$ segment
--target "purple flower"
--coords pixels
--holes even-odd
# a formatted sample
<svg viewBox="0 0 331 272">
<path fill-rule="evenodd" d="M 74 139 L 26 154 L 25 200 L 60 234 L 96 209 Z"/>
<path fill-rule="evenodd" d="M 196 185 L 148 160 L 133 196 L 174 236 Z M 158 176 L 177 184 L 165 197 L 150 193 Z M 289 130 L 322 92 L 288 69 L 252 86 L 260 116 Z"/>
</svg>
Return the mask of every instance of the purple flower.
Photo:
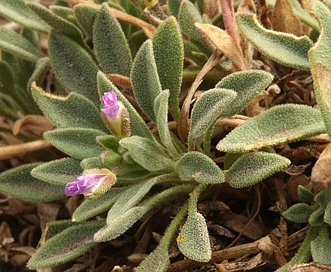
<svg viewBox="0 0 331 272">
<path fill-rule="evenodd" d="M 121 102 L 117 100 L 117 94 L 113 91 L 104 93 L 102 98 L 104 106 L 101 110 L 103 114 L 103 119 L 106 125 L 113 135 L 121 138 L 130 136 L 130 121 L 129 114 L 127 110 Z"/>
<path fill-rule="evenodd" d="M 65 189 L 65 194 L 68 196 L 74 196 L 79 194 L 83 194 L 87 196 L 95 195 L 104 193 L 106 191 L 114 185 L 116 181 L 116 177 L 110 170 L 106 169 L 92 169 L 84 171 L 82 176 L 77 177 L 75 181 L 67 183 Z"/>
<path fill-rule="evenodd" d="M 105 92 L 102 98 L 104 104 L 104 108 L 100 110 L 108 117 L 111 118 L 116 118 L 117 115 L 120 107 L 119 103 L 117 101 L 117 96 L 115 92 L 114 91 L 110 92 Z"/>
</svg>

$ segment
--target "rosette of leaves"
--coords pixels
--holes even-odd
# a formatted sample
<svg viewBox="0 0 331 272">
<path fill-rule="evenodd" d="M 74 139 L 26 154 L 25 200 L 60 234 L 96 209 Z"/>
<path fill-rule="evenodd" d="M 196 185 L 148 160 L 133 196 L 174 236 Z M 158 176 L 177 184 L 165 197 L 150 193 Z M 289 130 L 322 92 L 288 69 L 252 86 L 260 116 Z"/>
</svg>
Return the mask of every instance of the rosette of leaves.
<svg viewBox="0 0 331 272">
<path fill-rule="evenodd" d="M 210 149 L 216 122 L 219 118 L 231 116 L 240 112 L 262 91 L 272 82 L 273 76 L 268 72 L 253 70 L 235 72 L 219 81 L 214 88 L 207 88 L 192 108 L 187 146 L 179 140 L 175 132 L 168 129 L 169 116 L 176 120 L 179 114 L 179 95 L 184 76 L 183 60 L 188 51 L 181 34 L 183 30 L 188 36 L 192 46 L 204 55 L 208 54 L 205 39 L 193 26 L 200 18 L 197 10 L 190 1 L 182 1 L 178 7 L 176 1 L 170 1 L 174 7 L 171 11 L 178 19 L 171 16 L 164 20 L 156 30 L 153 37 L 143 42 L 137 52 L 132 48 L 139 31 L 118 22 L 109 4 L 95 5 L 80 4 L 72 8 L 53 7 L 48 9 L 34 2 L 18 2 L 21 9 L 16 12 L 33 12 L 48 24 L 49 66 L 56 76 L 56 84 L 61 84 L 69 94 L 60 96 L 44 91 L 37 79 L 44 74 L 45 67 L 37 68 L 30 81 L 38 81 L 32 84 L 31 93 L 34 100 L 44 115 L 56 125 L 57 129 L 44 133 L 45 139 L 68 156 L 58 160 L 21 167 L 0 175 L 0 190 L 18 198 L 35 201 L 49 201 L 62 198 L 65 185 L 74 180 L 85 170 L 107 168 L 117 175 L 117 184 L 99 197 L 86 198 L 74 212 L 71 220 L 60 221 L 49 224 L 45 242 L 30 259 L 28 266 L 33 269 L 48 267 L 72 260 L 100 242 L 110 241 L 123 234 L 137 222 L 142 220 L 153 211 L 177 199 L 187 201 L 167 229 L 158 247 L 140 264 L 138 271 L 165 271 L 168 263 L 167 253 L 171 241 L 183 218 L 188 215 L 176 241 L 180 250 L 187 258 L 206 263 L 212 257 L 206 221 L 197 208 L 198 200 L 206 197 L 225 181 L 235 188 L 251 186 L 289 165 L 289 160 L 275 153 L 255 151 L 259 148 L 301 139 L 325 131 L 323 120 L 319 111 L 307 106 L 289 105 L 276 107 L 262 113 L 235 129 L 216 146 L 221 152 L 229 152 L 226 172 L 216 163 Z M 121 139 L 113 136 L 106 127 L 101 116 L 101 97 L 106 92 L 114 92 L 126 108 L 130 119 L 131 135 Z M 110 79 L 115 74 L 115 79 L 121 78 L 130 83 L 127 90 L 147 119 L 153 123 L 158 133 L 154 136 L 142 117 L 119 88 Z M 7 18 L 15 13 L 15 4 L 8 4 Z M 20 23 L 41 32 L 36 26 L 18 19 Z M 135 10 L 133 6 L 122 4 L 125 8 Z M 29 179 L 21 178 L 31 172 Z M 26 197 L 27 185 L 31 194 Z M 106 218 L 99 219 L 106 212 Z M 234 157 L 231 152 L 239 152 Z M 304 45 L 311 44 L 305 40 Z"/>
<path fill-rule="evenodd" d="M 311 257 L 313 261 L 325 264 L 331 264 L 331 253 L 330 255 L 331 241 L 329 235 L 331 223 L 331 193 L 330 189 L 325 189 L 315 195 L 314 195 L 306 188 L 300 185 L 298 188 L 298 194 L 304 203 L 298 203 L 293 205 L 282 214 L 285 218 L 296 223 L 308 223 L 310 227 L 305 239 L 297 253 L 288 264 L 276 271 L 286 271 L 289 266 L 293 264 L 308 262 Z"/>
</svg>

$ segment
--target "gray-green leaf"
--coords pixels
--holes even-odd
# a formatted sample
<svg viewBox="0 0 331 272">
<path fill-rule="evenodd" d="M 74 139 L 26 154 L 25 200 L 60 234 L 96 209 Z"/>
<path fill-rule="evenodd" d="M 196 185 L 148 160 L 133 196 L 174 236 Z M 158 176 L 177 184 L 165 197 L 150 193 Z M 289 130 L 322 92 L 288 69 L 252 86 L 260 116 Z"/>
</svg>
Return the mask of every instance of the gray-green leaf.
<svg viewBox="0 0 331 272">
<path fill-rule="evenodd" d="M 212 184 L 224 182 L 224 176 L 221 170 L 212 159 L 202 153 L 194 151 L 192 151 L 183 155 L 177 162 L 175 166 L 175 170 L 178 174 L 181 180 L 186 181 L 190 181 L 194 180 L 197 182 L 204 184 Z"/>
<path fill-rule="evenodd" d="M 51 131 L 45 132 L 44 136 L 50 143 L 60 150 L 68 155 L 77 159 L 83 159 L 91 157 L 95 157 L 99 156 L 102 151 L 104 151 L 103 147 L 97 143 L 96 138 L 97 136 L 106 135 L 105 133 L 99 130 L 83 128 L 67 128 L 65 129 L 59 129 Z"/>
<path fill-rule="evenodd" d="M 229 183 L 233 187 L 238 188 L 247 187 L 252 185 L 271 175 L 285 167 L 287 167 L 291 162 L 286 158 L 277 154 L 270 153 L 264 152 L 253 152 L 255 153 L 250 153 L 240 156 L 225 174 L 225 181 Z"/>
<path fill-rule="evenodd" d="M 45 33 L 49 33 L 50 27 L 25 5 L 25 1 L 23 0 L 7 1 L 9 0 L 0 0 L 0 15 L 8 19 L 24 26 L 25 27 L 38 31 Z"/>
<path fill-rule="evenodd" d="M 191 115 L 191 125 L 190 129 L 189 138 L 192 139 L 196 138 L 204 134 L 215 122 L 220 116 L 223 116 L 223 112 L 226 111 L 227 106 L 232 102 L 235 98 L 237 94 L 233 90 L 223 89 L 212 89 L 203 93 L 203 94 L 194 105 Z"/>
<path fill-rule="evenodd" d="M 211 258 L 211 249 L 207 227 L 206 221 L 203 216 L 199 213 L 195 213 L 193 214 L 189 214 L 187 219 L 181 230 L 177 239 L 177 243 L 179 250 L 188 258 L 200 262 L 208 262 Z"/>
<path fill-rule="evenodd" d="M 49 38 L 49 54 L 52 68 L 57 78 L 66 89 L 71 92 L 75 92 L 84 95 L 92 101 L 99 107 L 100 104 L 97 88 L 97 76 L 98 68 L 91 56 L 86 52 L 87 51 L 74 41 L 67 37 L 54 31 L 52 31 Z"/>
<path fill-rule="evenodd" d="M 81 255 L 88 250 L 96 245 L 96 241 L 93 241 L 93 237 L 94 233 L 104 226 L 105 222 L 103 221 L 96 221 L 86 222 L 82 224 L 75 225 L 68 228 L 54 236 L 45 242 L 41 248 L 39 248 L 29 261 L 27 265 L 30 269 L 36 269 L 48 267 L 60 264 L 76 258 Z"/>
<path fill-rule="evenodd" d="M 8 170 L 0 174 L 0 192 L 4 193 L 16 198 L 27 201 L 51 201 L 63 198 L 65 196 L 64 191 L 64 187 L 47 183 L 36 178 L 30 175 L 30 171 L 41 163 L 32 163 L 30 164 L 25 164 L 21 166 Z"/>
<path fill-rule="evenodd" d="M 131 72 L 131 76 L 133 91 L 136 100 L 140 107 L 144 112 L 151 120 L 155 121 L 154 107 L 153 107 L 155 98 L 160 94 L 162 90 L 155 61 L 153 50 L 153 45 L 151 40 L 147 40 L 140 48 L 135 58 Z"/>
<path fill-rule="evenodd" d="M 260 114 L 237 127 L 232 131 L 222 140 L 217 145 L 217 149 L 221 151 L 240 152 L 248 151 L 266 146 L 270 146 L 298 140 L 325 132 L 325 128 L 320 111 L 304 105 L 288 104 L 284 105 L 276 106 Z"/>
<path fill-rule="evenodd" d="M 35 101 L 46 117 L 50 119 L 57 127 L 62 128 L 75 128 L 73 127 L 88 128 L 99 129 L 106 132 L 108 131 L 103 122 L 101 116 L 100 110 L 88 99 L 82 95 L 72 92 L 66 97 L 62 97 L 53 95 L 45 92 L 40 88 L 33 84 L 32 89 L 32 94 Z"/>
<path fill-rule="evenodd" d="M 67 183 L 76 179 L 76 177 L 80 175 L 83 169 L 80 166 L 80 160 L 72 158 L 62 158 L 62 159 L 50 161 L 42 164 L 32 169 L 31 175 L 37 178 L 56 185 L 61 185 L 63 186 Z"/>
<path fill-rule="evenodd" d="M 261 70 L 250 70 L 246 71 L 242 71 L 233 73 L 227 76 L 220 81 L 215 87 L 218 88 L 230 89 L 236 92 L 237 96 L 227 105 L 225 110 L 223 111 L 222 116 L 231 116 L 238 113 L 247 106 L 247 104 L 269 85 L 273 79 L 272 74 Z"/>
<path fill-rule="evenodd" d="M 168 155 L 163 147 L 155 141 L 137 136 L 133 136 L 121 139 L 120 144 L 123 147 L 128 150 L 129 153 L 133 160 L 142 166 L 149 171 L 153 172 L 158 171 L 167 171 L 172 170 L 173 165 L 173 161 L 168 157 Z"/>
<path fill-rule="evenodd" d="M 15 32 L 4 28 L 0 26 L 0 49 L 1 49 L 21 58 L 27 60 L 27 61 L 36 62 L 42 57 L 44 57 L 42 55 L 34 45 L 29 41 Z"/>
<path fill-rule="evenodd" d="M 108 3 L 104 3 L 96 18 L 94 22 L 93 33 L 93 38 L 94 48 L 98 62 L 101 67 L 103 72 L 111 74 L 120 74 L 125 76 L 129 76 L 131 71 L 132 59 L 130 49 L 128 43 L 121 27 L 119 23 L 115 17 L 112 13 Z"/>
<path fill-rule="evenodd" d="M 297 37 L 291 34 L 269 30 L 264 28 L 258 21 L 255 14 L 236 14 L 236 21 L 241 32 L 249 42 L 251 42 L 256 48 L 258 50 L 269 58 L 284 65 L 300 69 L 309 70 L 310 65 L 308 58 L 308 51 L 313 45 L 311 40 L 307 36 Z"/>
<path fill-rule="evenodd" d="M 178 99 L 181 88 L 184 58 L 184 48 L 181 33 L 178 25 L 174 17 L 170 17 L 162 23 L 157 29 L 153 37 L 153 46 L 156 65 L 161 84 L 163 90 L 167 88 L 170 92 L 169 109 L 174 119 L 177 119 L 179 115 L 179 103 Z"/>
</svg>

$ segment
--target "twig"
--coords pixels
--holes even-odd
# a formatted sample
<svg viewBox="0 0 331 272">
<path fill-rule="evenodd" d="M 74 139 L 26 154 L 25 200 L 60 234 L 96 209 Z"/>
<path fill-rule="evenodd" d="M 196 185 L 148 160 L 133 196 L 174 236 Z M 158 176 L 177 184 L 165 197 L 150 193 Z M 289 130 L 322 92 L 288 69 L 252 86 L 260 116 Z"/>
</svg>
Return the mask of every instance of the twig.
<svg viewBox="0 0 331 272">
<path fill-rule="evenodd" d="M 31 152 L 50 147 L 52 146 L 50 143 L 43 139 L 39 140 L 37 140 L 32 142 L 7 146 L 3 147 L 0 147 L 0 160 L 9 159 L 25 153 Z"/>
</svg>

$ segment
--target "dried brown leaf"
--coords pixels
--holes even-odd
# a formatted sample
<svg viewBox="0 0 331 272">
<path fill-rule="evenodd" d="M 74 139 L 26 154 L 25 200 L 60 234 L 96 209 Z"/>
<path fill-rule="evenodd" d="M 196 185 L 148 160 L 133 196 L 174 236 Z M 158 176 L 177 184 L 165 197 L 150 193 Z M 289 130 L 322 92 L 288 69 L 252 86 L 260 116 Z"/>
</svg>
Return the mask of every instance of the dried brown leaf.
<svg viewBox="0 0 331 272">
<path fill-rule="evenodd" d="M 204 0 L 204 13 L 209 16 L 208 17 L 212 19 L 215 15 L 221 13 L 221 8 L 220 3 L 219 1 L 211 0 Z"/>
<path fill-rule="evenodd" d="M 199 23 L 195 23 L 195 27 L 209 39 L 216 47 L 219 50 L 228 58 L 230 59 L 234 67 L 238 70 L 247 70 L 248 67 L 243 54 L 232 37 L 223 30 L 215 26 L 209 24 Z"/>
<path fill-rule="evenodd" d="M 318 190 L 316 191 L 320 190 L 317 188 L 330 188 L 331 186 L 331 166 L 330 168 L 331 162 L 331 144 L 329 144 L 321 154 L 319 158 L 315 164 L 312 170 L 311 176 L 313 191 Z"/>
<path fill-rule="evenodd" d="M 302 34 L 302 26 L 301 22 L 295 14 L 292 6 L 290 0 L 276 0 L 276 2 L 274 8 L 272 17 L 272 21 L 273 29 L 276 31 L 291 33 L 297 36 L 301 36 Z"/>
<path fill-rule="evenodd" d="M 14 135 L 18 135 L 21 131 L 25 130 L 32 131 L 35 133 L 40 134 L 40 135 L 46 131 L 51 130 L 55 128 L 54 124 L 52 124 L 50 120 L 43 116 L 33 115 L 27 115 L 22 118 L 16 121 L 14 125 L 12 130 Z"/>
</svg>

